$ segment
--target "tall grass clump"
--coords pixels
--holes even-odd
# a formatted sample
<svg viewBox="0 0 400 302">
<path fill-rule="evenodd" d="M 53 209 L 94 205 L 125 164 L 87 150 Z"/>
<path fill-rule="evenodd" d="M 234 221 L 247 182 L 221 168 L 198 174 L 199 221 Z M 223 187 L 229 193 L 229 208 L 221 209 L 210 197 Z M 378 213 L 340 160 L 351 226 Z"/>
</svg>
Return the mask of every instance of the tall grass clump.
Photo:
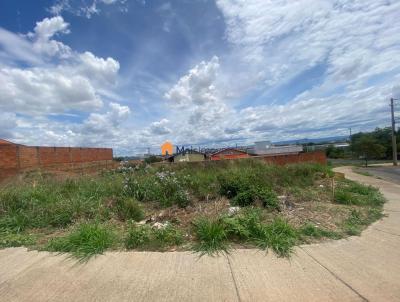
<svg viewBox="0 0 400 302">
<path fill-rule="evenodd" d="M 64 237 L 53 238 L 49 242 L 46 249 L 50 251 L 71 253 L 74 256 L 82 260 L 86 260 L 95 255 L 104 253 L 103 252 L 108 248 L 112 246 L 116 239 L 115 233 L 105 226 L 100 225 L 96 223 L 83 223 L 70 233 Z"/>
<path fill-rule="evenodd" d="M 223 219 L 219 218 L 215 218 L 199 217 L 194 223 L 194 231 L 197 241 L 193 247 L 195 251 L 199 252 L 202 255 L 206 254 L 210 255 L 217 254 L 221 252 L 228 252 L 229 248 L 228 241 L 228 234 Z"/>
</svg>

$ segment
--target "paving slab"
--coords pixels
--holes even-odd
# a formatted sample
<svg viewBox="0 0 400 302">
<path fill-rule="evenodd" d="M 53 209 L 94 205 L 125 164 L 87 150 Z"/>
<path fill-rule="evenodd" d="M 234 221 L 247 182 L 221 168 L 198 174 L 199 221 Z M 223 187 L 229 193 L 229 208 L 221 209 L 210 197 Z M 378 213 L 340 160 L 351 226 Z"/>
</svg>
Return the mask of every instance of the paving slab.
<svg viewBox="0 0 400 302">
<path fill-rule="evenodd" d="M 253 250 L 239 250 L 229 257 L 231 263 L 232 271 L 236 281 L 239 295 L 241 301 L 363 301 L 362 297 L 347 285 L 337 278 L 315 261 L 301 249 L 297 248 L 295 253 L 290 259 L 282 258 L 278 258 L 271 253 L 260 252 Z"/>
</svg>

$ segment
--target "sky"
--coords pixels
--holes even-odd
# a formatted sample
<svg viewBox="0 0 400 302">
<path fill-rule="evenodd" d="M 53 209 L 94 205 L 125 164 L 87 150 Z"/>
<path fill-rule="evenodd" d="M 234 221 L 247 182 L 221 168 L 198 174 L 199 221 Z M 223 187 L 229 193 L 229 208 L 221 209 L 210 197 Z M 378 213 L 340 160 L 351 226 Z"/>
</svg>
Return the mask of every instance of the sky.
<svg viewBox="0 0 400 302">
<path fill-rule="evenodd" d="M 157 153 L 162 142 L 169 140 L 176 145 L 187 145 L 207 147 L 251 144 L 255 141 L 266 140 L 278 141 L 348 135 L 350 127 L 353 133 L 390 125 L 389 97 L 400 97 L 400 1 L 396 0 L 158 0 L 0 0 L 0 138 L 27 145 L 113 147 L 115 155 L 134 155 L 151 151 Z"/>
</svg>

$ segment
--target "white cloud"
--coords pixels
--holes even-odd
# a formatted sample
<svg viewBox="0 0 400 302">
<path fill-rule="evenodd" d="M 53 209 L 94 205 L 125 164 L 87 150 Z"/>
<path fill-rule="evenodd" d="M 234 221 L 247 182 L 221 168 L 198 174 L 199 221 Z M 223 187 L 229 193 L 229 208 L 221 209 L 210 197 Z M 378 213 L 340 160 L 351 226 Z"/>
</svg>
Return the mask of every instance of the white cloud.
<svg viewBox="0 0 400 302">
<path fill-rule="evenodd" d="M 0 27 L 0 61 L 8 62 L 17 60 L 20 61 L 24 61 L 33 64 L 39 64 L 43 62 L 39 54 L 34 50 L 32 50 L 32 44 L 28 41 L 22 37 L 15 34 Z"/>
<path fill-rule="evenodd" d="M 81 16 L 85 17 L 89 19 L 94 15 L 100 14 L 101 10 L 98 6 L 109 6 L 119 4 L 119 12 L 127 12 L 127 8 L 126 4 L 127 0 L 93 0 L 89 1 L 81 0 L 56 0 L 52 6 L 47 10 L 51 13 L 55 15 L 59 15 L 64 12 L 68 12 L 73 14 L 77 16 Z"/>
<path fill-rule="evenodd" d="M 50 56 L 57 55 L 64 58 L 71 56 L 71 49 L 67 46 L 61 42 L 51 39 L 57 34 L 67 34 L 70 32 L 68 28 L 69 24 L 65 22 L 61 16 L 58 16 L 50 18 L 46 18 L 39 22 L 37 22 L 33 33 L 29 33 L 28 35 L 33 41 L 33 49 L 40 53 L 44 53 Z"/>
<path fill-rule="evenodd" d="M 102 105 L 102 101 L 96 94 L 95 90 L 88 79 L 79 75 L 65 74 L 63 71 L 56 68 L 51 70 L 44 68 L 22 69 L 12 68 L 14 69 L 2 68 L 0 71 L 0 81 L 5 84 L 0 87 L 0 107 L 17 112 L 28 114 L 38 114 L 59 113 L 71 110 L 78 110 L 89 111 L 99 109 Z"/>
<path fill-rule="evenodd" d="M 113 134 L 117 130 L 119 125 L 128 118 L 131 113 L 129 107 L 125 106 L 115 103 L 109 103 L 110 110 L 103 114 L 95 113 L 91 113 L 86 121 L 85 121 L 81 130 L 86 134 L 88 133 L 93 134 L 99 134 L 102 136 L 96 138 L 99 140 L 108 136 L 107 135 Z"/>
<path fill-rule="evenodd" d="M 86 75 L 89 78 L 94 79 L 101 84 L 115 84 L 116 76 L 118 72 L 120 67 L 119 62 L 110 57 L 106 59 L 101 58 L 97 57 L 90 52 L 86 52 L 79 55 L 79 60 L 80 58 L 81 63 L 78 68 L 81 73 Z"/>
<path fill-rule="evenodd" d="M 31 47 L 40 58 L 39 62 L 46 60 L 48 64 L 33 64 L 33 60 L 29 60 L 33 67 L 20 68 L 5 65 L 9 62 L 3 61 L 3 68 L 0 64 L 0 81 L 5 84 L 0 86 L 0 109 L 31 115 L 41 115 L 67 112 L 72 110 L 85 111 L 89 112 L 94 111 L 102 107 L 103 103 L 101 96 L 104 91 L 108 96 L 113 94 L 106 91 L 115 85 L 119 69 L 119 63 L 112 58 L 100 58 L 89 52 L 79 53 L 72 51 L 69 47 L 58 41 L 54 40 L 54 36 L 59 33 L 69 33 L 68 25 L 61 16 L 47 18 L 37 23 L 33 32 L 28 34 L 29 39 L 25 39 L 20 36 L 7 32 L 11 38 L 5 39 L 6 50 L 17 43 Z M 10 51 L 9 56 L 22 60 L 26 55 L 13 55 Z M 63 57 L 63 61 L 58 61 L 58 57 Z"/>
<path fill-rule="evenodd" d="M 320 63 L 327 63 L 327 73 L 333 82 L 355 82 L 371 76 L 392 70 L 400 65 L 400 49 L 399 40 L 394 33 L 400 32 L 400 20 L 397 13 L 400 9 L 400 2 L 396 1 L 376 0 L 362 0 L 352 1 L 338 0 L 334 1 L 328 0 L 319 1 L 307 0 L 294 1 L 286 0 L 273 1 L 255 0 L 244 1 L 236 0 L 217 0 L 217 4 L 224 15 L 227 26 L 227 39 L 235 47 L 236 55 L 235 59 L 248 64 L 251 71 L 250 77 L 261 76 L 268 85 L 280 83 Z"/>
<path fill-rule="evenodd" d="M 179 79 L 177 84 L 165 94 L 165 97 L 173 103 L 178 106 L 203 105 L 207 103 L 214 103 L 217 99 L 214 83 L 217 76 L 217 72 L 219 68 L 219 59 L 215 56 L 207 63 L 203 61 L 188 72 L 188 74 Z"/>
<path fill-rule="evenodd" d="M 150 132 L 155 135 L 164 135 L 169 134 L 171 133 L 171 129 L 170 129 L 166 126 L 169 124 L 169 120 L 165 119 L 160 119 L 162 120 L 151 123 L 150 128 Z"/>
</svg>

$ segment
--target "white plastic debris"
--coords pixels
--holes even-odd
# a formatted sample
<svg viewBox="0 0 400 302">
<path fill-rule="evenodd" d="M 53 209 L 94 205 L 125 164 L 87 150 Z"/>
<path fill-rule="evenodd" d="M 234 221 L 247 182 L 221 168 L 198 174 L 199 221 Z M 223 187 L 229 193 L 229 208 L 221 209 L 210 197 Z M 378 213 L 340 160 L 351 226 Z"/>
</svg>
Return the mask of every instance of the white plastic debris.
<svg viewBox="0 0 400 302">
<path fill-rule="evenodd" d="M 322 184 L 319 185 L 320 188 L 324 188 L 324 185 Z"/>
<path fill-rule="evenodd" d="M 240 211 L 240 207 L 236 206 L 234 207 L 229 207 L 228 211 L 229 215 L 233 215 Z"/>
<path fill-rule="evenodd" d="M 151 226 L 156 229 L 163 229 L 167 227 L 168 226 L 168 222 L 164 223 L 158 222 L 155 223 Z"/>
</svg>

